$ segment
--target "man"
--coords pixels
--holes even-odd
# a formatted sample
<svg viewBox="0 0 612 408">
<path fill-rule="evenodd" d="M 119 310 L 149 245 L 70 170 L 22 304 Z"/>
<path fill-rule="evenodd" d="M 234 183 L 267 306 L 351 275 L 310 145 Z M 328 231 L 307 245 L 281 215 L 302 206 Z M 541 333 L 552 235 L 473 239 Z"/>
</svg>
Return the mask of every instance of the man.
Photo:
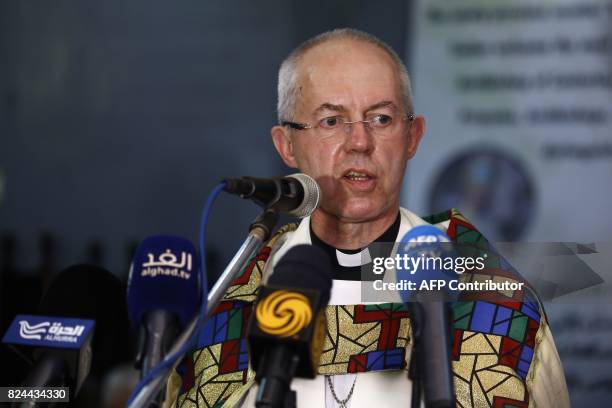
<svg viewBox="0 0 612 408">
<path fill-rule="evenodd" d="M 258 286 L 290 246 L 307 243 L 319 246 L 329 253 L 335 266 L 330 305 L 327 310 L 328 326 L 326 341 L 319 365 L 319 376 L 314 380 L 294 380 L 291 387 L 297 391 L 298 407 L 339 407 L 410 406 L 411 386 L 406 369 L 410 360 L 411 334 L 410 318 L 403 305 L 395 303 L 362 305 L 359 272 L 363 253 L 372 242 L 395 242 L 414 226 L 431 223 L 444 230 L 458 242 L 466 236 L 461 228 L 482 237 L 457 211 L 450 211 L 441 216 L 422 219 L 399 205 L 401 185 L 407 162 L 415 154 L 425 128 L 425 118 L 414 114 L 409 79 L 403 63 L 389 47 L 370 35 L 355 30 L 345 29 L 327 32 L 306 42 L 291 53 L 280 68 L 278 90 L 279 124 L 271 129 L 274 145 L 284 163 L 315 178 L 322 190 L 322 200 L 319 208 L 298 225 L 283 227 L 228 291 L 216 314 L 200 337 L 200 346 L 179 370 L 182 382 L 176 376 L 170 384 L 182 383 L 176 397 L 177 406 L 253 406 L 256 386 L 248 366 L 244 330 Z M 458 406 L 569 406 L 563 373 L 545 318 L 537 301 L 518 291 L 499 301 L 461 301 L 455 307 L 453 369 Z M 482 323 L 492 318 L 487 330 Z M 497 320 L 505 312 L 509 317 Z M 511 308 L 504 305 L 511 300 Z"/>
</svg>

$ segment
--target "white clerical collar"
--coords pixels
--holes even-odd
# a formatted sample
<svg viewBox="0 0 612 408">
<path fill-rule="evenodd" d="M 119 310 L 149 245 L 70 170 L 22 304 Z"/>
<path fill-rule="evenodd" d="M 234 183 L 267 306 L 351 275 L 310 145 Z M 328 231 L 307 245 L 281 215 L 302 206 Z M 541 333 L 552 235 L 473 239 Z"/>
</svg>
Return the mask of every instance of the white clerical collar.
<svg viewBox="0 0 612 408">
<path fill-rule="evenodd" d="M 371 258 L 370 253 L 367 247 L 360 252 L 354 253 L 345 253 L 337 249 L 336 250 L 336 255 L 339 265 L 345 267 L 356 267 L 361 266 L 367 264 L 371 262 Z"/>
<path fill-rule="evenodd" d="M 275 266 L 279 259 L 292 247 L 301 244 L 312 244 L 310 233 L 310 216 L 302 219 L 298 227 L 295 231 L 286 233 L 276 244 L 271 253 L 263 274 L 265 279 Z M 400 207 L 400 226 L 396 241 L 398 241 L 412 228 L 419 225 L 429 224 L 415 214 L 408 210 Z M 361 266 L 360 262 L 357 266 Z"/>
</svg>

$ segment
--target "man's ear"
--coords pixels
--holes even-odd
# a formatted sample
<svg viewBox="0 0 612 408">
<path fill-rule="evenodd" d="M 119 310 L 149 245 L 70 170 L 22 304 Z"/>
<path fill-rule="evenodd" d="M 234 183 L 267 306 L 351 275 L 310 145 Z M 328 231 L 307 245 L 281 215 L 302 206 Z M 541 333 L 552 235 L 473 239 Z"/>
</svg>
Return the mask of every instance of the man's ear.
<svg viewBox="0 0 612 408">
<path fill-rule="evenodd" d="M 292 168 L 297 168 L 297 163 L 294 155 L 290 132 L 287 128 L 279 125 L 276 125 L 271 130 L 271 134 L 274 145 L 277 151 L 286 165 Z"/>
<path fill-rule="evenodd" d="M 413 121 L 410 125 L 409 132 L 408 157 L 410 160 L 416 153 L 418 145 L 421 139 L 424 134 L 425 128 L 425 118 L 421 115 L 417 115 Z"/>
</svg>

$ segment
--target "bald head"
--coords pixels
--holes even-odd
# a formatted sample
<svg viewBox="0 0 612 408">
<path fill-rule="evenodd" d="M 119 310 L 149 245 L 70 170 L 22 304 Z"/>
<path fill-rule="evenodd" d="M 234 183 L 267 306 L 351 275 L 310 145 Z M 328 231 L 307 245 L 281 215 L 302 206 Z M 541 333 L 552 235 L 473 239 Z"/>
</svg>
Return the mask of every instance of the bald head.
<svg viewBox="0 0 612 408">
<path fill-rule="evenodd" d="M 381 76 L 388 76 L 389 70 L 394 71 L 390 74 L 395 78 L 398 98 L 403 104 L 403 109 L 408 113 L 412 113 L 413 107 L 409 76 L 403 62 L 389 46 L 375 37 L 363 32 L 352 29 L 338 29 L 326 32 L 305 42 L 295 49 L 283 62 L 279 71 L 278 94 L 278 103 L 277 108 L 279 122 L 294 120 L 300 99 L 303 95 L 303 89 L 312 85 L 323 86 L 338 84 L 338 79 L 349 80 L 353 77 L 356 79 L 376 81 Z M 342 78 L 333 77 L 330 72 L 341 73 Z M 349 72 L 352 67 L 354 72 Z"/>
</svg>

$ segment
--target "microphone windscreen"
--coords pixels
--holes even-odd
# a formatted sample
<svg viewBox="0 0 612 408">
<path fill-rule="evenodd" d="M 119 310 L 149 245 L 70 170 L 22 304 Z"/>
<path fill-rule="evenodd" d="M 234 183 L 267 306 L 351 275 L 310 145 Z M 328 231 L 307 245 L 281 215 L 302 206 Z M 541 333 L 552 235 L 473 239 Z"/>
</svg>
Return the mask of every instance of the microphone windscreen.
<svg viewBox="0 0 612 408">
<path fill-rule="evenodd" d="M 130 319 L 134 327 L 138 327 L 144 316 L 147 312 L 155 310 L 163 310 L 173 313 L 178 319 L 181 327 L 185 327 L 190 320 L 196 313 L 200 304 L 199 261 L 195 248 L 189 240 L 180 237 L 168 236 L 152 236 L 143 240 L 136 251 L 130 271 L 128 286 L 128 306 Z"/>
<path fill-rule="evenodd" d="M 291 211 L 290 214 L 299 218 L 303 218 L 312 214 L 316 210 L 320 203 L 321 191 L 317 182 L 311 177 L 303 173 L 296 173 L 287 177 L 297 180 L 300 184 L 303 190 L 303 200 L 299 206 Z"/>
<path fill-rule="evenodd" d="M 91 265 L 80 264 L 69 267 L 57 274 L 44 294 L 38 309 L 38 315 L 90 319 L 95 321 L 94 335 L 92 345 L 93 353 L 92 372 L 97 374 L 105 371 L 109 368 L 130 358 L 131 348 L 129 325 L 125 300 L 125 285 L 118 280 L 114 275 L 102 268 Z"/>
<path fill-rule="evenodd" d="M 326 252 L 322 249 L 318 247 L 310 245 L 298 245 L 288 250 L 286 254 L 279 260 L 273 272 L 268 281 L 269 285 L 292 287 L 298 289 L 310 289 L 319 292 L 321 296 L 321 304 L 317 307 L 322 307 L 327 305 L 330 298 L 332 283 L 332 264 Z"/>
<path fill-rule="evenodd" d="M 446 284 L 444 292 L 448 295 L 450 301 L 451 295 L 456 296 L 455 291 L 448 290 L 448 282 L 452 279 L 456 279 L 457 276 L 453 269 L 448 270 L 443 267 L 444 261 L 455 257 L 452 244 L 449 237 L 441 230 L 431 225 L 420 225 L 409 230 L 402 238 L 399 244 L 397 252 L 400 257 L 406 256 L 418 260 L 416 270 L 404 269 L 397 269 L 396 274 L 398 282 L 413 282 L 416 288 L 420 288 L 423 283 L 428 284 L 432 282 L 445 282 Z M 400 295 L 404 302 L 414 301 L 418 290 L 413 291 L 409 290 L 401 290 Z"/>
</svg>

